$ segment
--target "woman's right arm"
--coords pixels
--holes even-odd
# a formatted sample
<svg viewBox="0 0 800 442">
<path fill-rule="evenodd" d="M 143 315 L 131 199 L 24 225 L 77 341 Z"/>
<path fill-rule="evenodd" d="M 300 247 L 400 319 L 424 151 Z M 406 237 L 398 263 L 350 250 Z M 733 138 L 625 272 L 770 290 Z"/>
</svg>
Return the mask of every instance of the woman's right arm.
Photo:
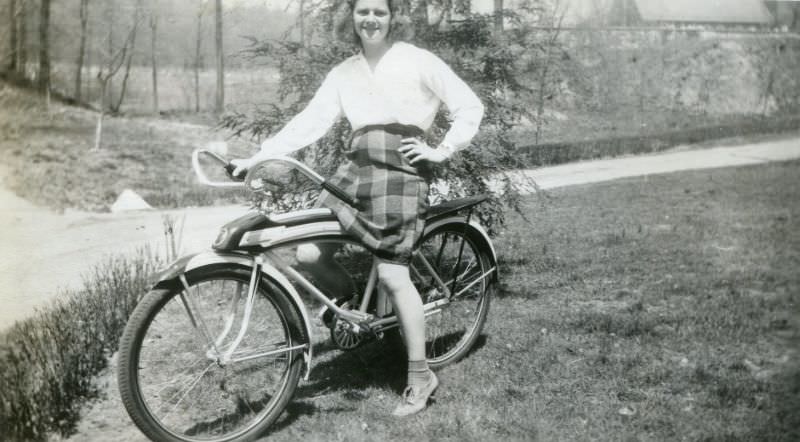
<svg viewBox="0 0 800 442">
<path fill-rule="evenodd" d="M 238 169 L 233 173 L 237 175 L 254 164 L 264 159 L 275 156 L 289 154 L 315 142 L 327 133 L 342 115 L 342 111 L 337 84 L 336 69 L 334 68 L 327 76 L 313 97 L 302 111 L 294 117 L 277 133 L 264 141 L 261 145 L 261 150 L 248 160 L 233 160 Z"/>
</svg>

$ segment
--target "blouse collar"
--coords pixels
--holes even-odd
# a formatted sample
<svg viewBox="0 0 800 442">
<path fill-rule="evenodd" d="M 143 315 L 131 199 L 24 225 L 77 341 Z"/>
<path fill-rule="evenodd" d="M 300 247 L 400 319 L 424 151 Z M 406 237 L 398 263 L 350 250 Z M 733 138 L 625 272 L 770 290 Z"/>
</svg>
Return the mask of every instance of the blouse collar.
<svg viewBox="0 0 800 442">
<path fill-rule="evenodd" d="M 402 42 L 392 41 L 388 49 L 378 61 L 376 65 L 374 70 L 370 68 L 368 61 L 366 59 L 363 48 L 359 49 L 358 55 L 365 69 L 372 75 L 377 71 L 379 66 L 383 63 L 384 59 L 391 53 L 396 46 Z"/>
</svg>

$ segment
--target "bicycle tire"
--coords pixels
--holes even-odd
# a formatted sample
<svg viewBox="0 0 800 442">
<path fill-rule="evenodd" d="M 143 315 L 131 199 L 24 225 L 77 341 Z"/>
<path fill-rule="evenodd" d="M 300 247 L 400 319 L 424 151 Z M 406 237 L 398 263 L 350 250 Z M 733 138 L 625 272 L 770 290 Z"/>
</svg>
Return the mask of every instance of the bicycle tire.
<svg viewBox="0 0 800 442">
<path fill-rule="evenodd" d="M 478 279 L 478 282 L 459 296 L 453 298 L 437 312 L 426 316 L 426 354 L 429 366 L 436 369 L 455 363 L 468 354 L 480 336 L 488 314 L 495 279 L 490 276 L 479 280 L 480 275 L 485 275 L 494 263 L 488 250 L 482 250 L 480 245 L 486 243 L 478 230 L 468 224 L 461 222 L 455 222 L 442 225 L 425 234 L 420 241 L 418 249 L 434 267 L 444 280 L 449 280 L 448 286 L 452 287 L 452 279 L 456 280 L 454 294 Z M 421 264 L 416 264 L 412 263 L 423 277 L 412 277 L 425 305 L 444 296 L 431 281 L 431 276 Z M 447 275 L 456 275 L 456 278 L 448 278 Z M 464 240 L 462 250 L 460 238 Z M 452 268 L 457 264 L 458 269 Z"/>
<path fill-rule="evenodd" d="M 273 358 L 262 357 L 222 367 L 207 356 L 209 346 L 194 328 L 181 300 L 182 286 L 151 290 L 139 303 L 130 318 L 121 339 L 118 361 L 118 384 L 123 403 L 133 421 L 142 432 L 152 440 L 181 442 L 192 441 L 237 442 L 253 440 L 263 434 L 282 412 L 295 392 L 303 363 L 302 350 L 290 350 Z M 223 265 L 212 265 L 190 271 L 185 275 L 195 307 L 213 337 L 227 336 L 218 343 L 223 348 L 239 332 L 238 324 L 229 325 L 229 332 L 224 334 L 226 314 L 239 310 L 247 293 L 251 270 Z M 281 287 L 261 277 L 247 334 L 237 349 L 250 352 L 251 356 L 264 351 L 271 344 L 290 346 L 308 342 L 299 311 Z"/>
</svg>

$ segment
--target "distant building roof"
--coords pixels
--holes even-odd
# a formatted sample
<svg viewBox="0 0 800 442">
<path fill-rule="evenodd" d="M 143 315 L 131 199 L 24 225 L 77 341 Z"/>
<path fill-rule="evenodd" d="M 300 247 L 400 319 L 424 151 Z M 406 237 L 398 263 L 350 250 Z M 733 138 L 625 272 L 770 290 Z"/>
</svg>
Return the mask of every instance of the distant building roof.
<svg viewBox="0 0 800 442">
<path fill-rule="evenodd" d="M 771 23 L 772 19 L 768 10 L 761 0 L 634 0 L 639 13 L 643 21 L 694 23 L 765 24 Z"/>
</svg>

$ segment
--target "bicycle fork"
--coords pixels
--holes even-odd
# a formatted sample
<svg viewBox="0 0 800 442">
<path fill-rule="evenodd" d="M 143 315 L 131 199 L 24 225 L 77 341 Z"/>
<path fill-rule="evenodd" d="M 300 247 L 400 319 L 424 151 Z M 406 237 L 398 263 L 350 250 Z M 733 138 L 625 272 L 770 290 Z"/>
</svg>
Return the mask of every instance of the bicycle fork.
<svg viewBox="0 0 800 442">
<path fill-rule="evenodd" d="M 243 288 L 240 282 L 229 302 L 229 306 L 222 329 L 216 338 L 211 333 L 201 313 L 191 297 L 189 284 L 184 274 L 179 275 L 179 279 L 184 289 L 179 296 L 192 324 L 200 333 L 206 342 L 208 347 L 206 357 L 217 362 L 221 366 L 232 363 L 273 356 L 306 348 L 308 344 L 295 345 L 286 347 L 284 343 L 276 343 L 272 345 L 279 348 L 265 351 L 237 351 L 249 328 L 255 298 L 259 288 L 259 283 L 264 261 L 262 256 L 255 256 L 253 262 L 250 279 L 240 326 L 236 336 L 231 343 L 223 348 L 223 344 L 228 338 L 233 330 L 233 326 L 238 313 L 238 306 L 241 299 Z"/>
</svg>

